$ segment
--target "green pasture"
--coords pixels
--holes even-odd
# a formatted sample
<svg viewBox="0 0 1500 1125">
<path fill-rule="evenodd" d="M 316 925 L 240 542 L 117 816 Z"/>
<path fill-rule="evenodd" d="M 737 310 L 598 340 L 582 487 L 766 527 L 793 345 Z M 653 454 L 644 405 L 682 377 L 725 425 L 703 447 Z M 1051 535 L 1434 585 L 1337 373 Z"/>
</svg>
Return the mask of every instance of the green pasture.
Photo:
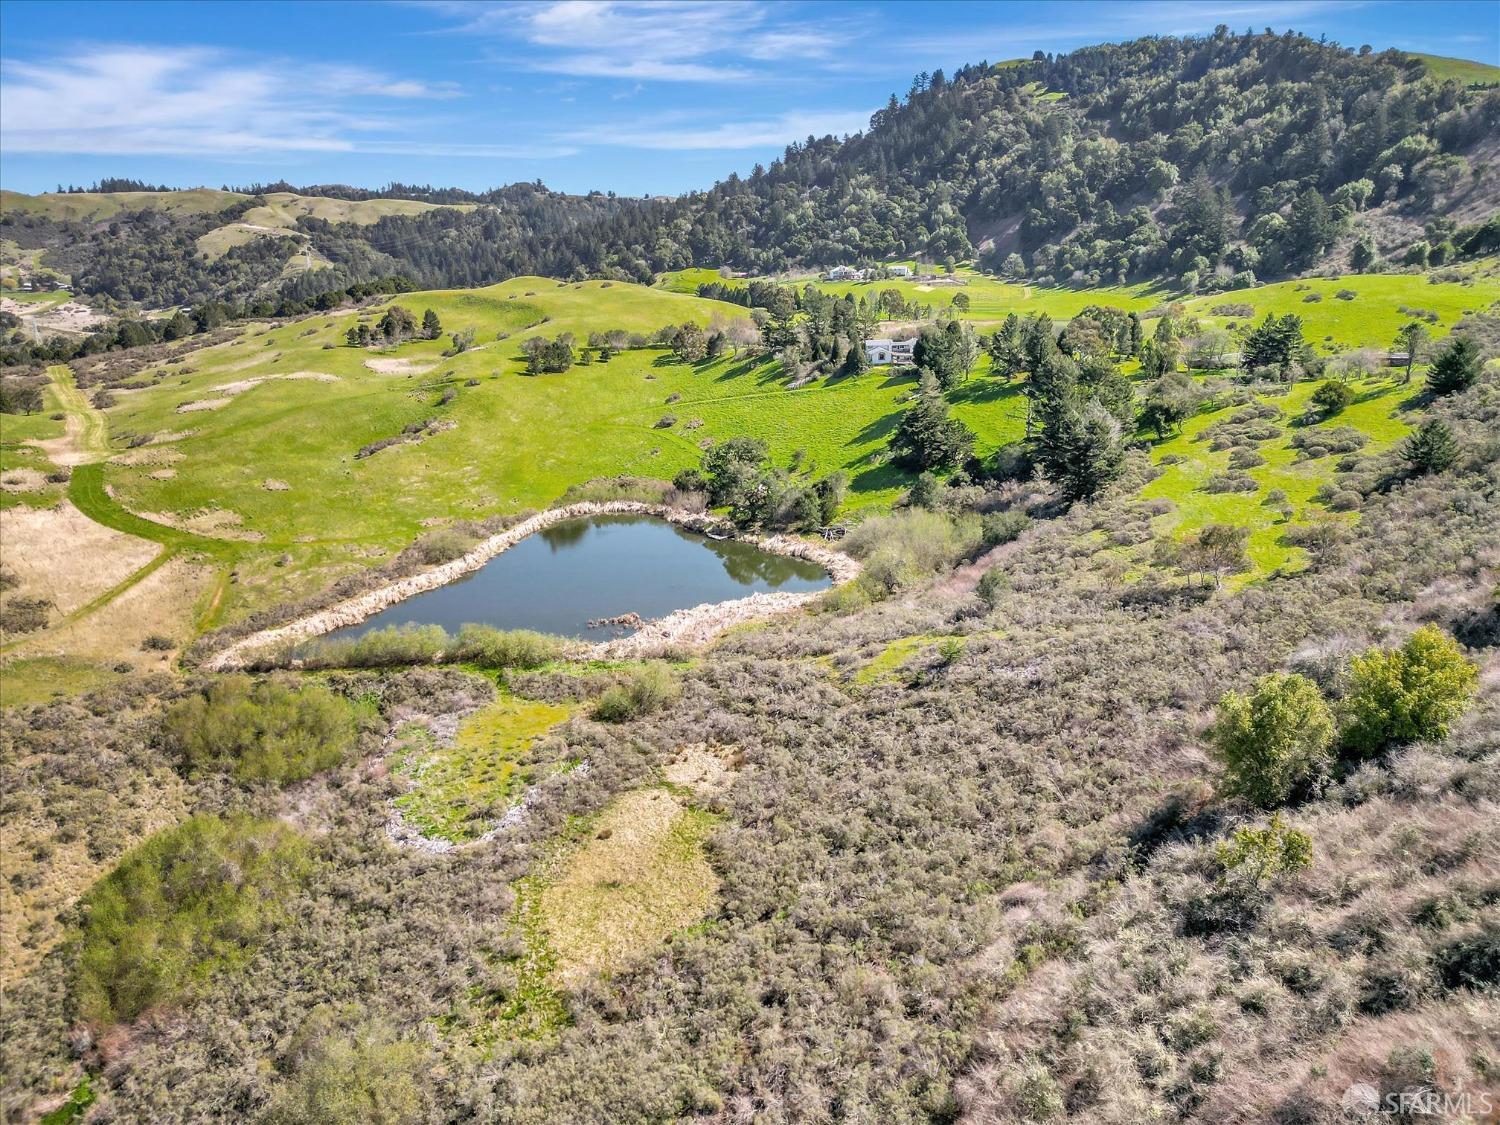
<svg viewBox="0 0 1500 1125">
<path fill-rule="evenodd" d="M 1422 60 L 1430 77 L 1438 81 L 1453 80 L 1465 85 L 1487 85 L 1500 84 L 1500 67 L 1476 61 L 1435 55 L 1415 53 L 1414 57 Z"/>
<path fill-rule="evenodd" d="M 1335 416 L 1304 426 L 1308 404 L 1318 384 L 1310 381 L 1291 386 L 1283 395 L 1259 395 L 1257 401 L 1276 405 L 1282 414 L 1275 420 L 1281 435 L 1254 446 L 1266 463 L 1243 471 L 1259 485 L 1255 492 L 1210 492 L 1205 487 L 1214 475 L 1230 473 L 1231 450 L 1211 451 L 1204 431 L 1233 414 L 1239 406 L 1204 412 L 1185 424 L 1180 434 L 1156 444 L 1151 457 L 1159 464 L 1165 459 L 1181 459 L 1163 466 L 1162 474 L 1143 488 L 1141 498 L 1170 500 L 1174 508 L 1155 520 L 1156 533 L 1180 537 L 1210 524 L 1228 524 L 1251 528 L 1248 550 L 1253 569 L 1230 580 L 1237 585 L 1279 569 L 1294 570 L 1305 566 L 1306 552 L 1285 540 L 1289 528 L 1325 519 L 1353 519 L 1353 514 L 1334 514 L 1313 499 L 1321 486 L 1337 478 L 1334 470 L 1340 454 L 1301 460 L 1290 441 L 1296 433 L 1350 427 L 1361 431 L 1369 439 L 1360 454 L 1377 453 L 1397 443 L 1412 427 L 1403 416 L 1403 405 L 1421 386 L 1382 376 L 1355 382 L 1356 402 Z M 1273 489 L 1285 493 L 1284 501 L 1272 501 Z"/>
<path fill-rule="evenodd" d="M 1494 272 L 1495 262 L 1491 259 L 1464 271 L 1464 281 L 1432 281 L 1427 274 L 1371 274 L 1281 282 L 1233 292 L 1197 297 L 1182 303 L 1187 313 L 1226 327 L 1258 321 L 1268 314 L 1280 316 L 1292 313 L 1303 318 L 1305 335 L 1324 353 L 1357 348 L 1389 349 L 1397 329 L 1422 313 L 1436 314 L 1436 321 L 1423 319 L 1434 336 L 1440 336 L 1467 313 L 1484 311 L 1500 299 L 1500 277 Z M 1254 312 L 1248 317 L 1238 313 L 1214 312 L 1232 305 L 1249 305 Z M 1352 298 L 1338 297 L 1339 292 L 1352 293 Z"/>
<path fill-rule="evenodd" d="M 903 279 L 842 282 L 825 281 L 820 273 L 775 279 L 782 283 L 799 287 L 810 284 L 822 292 L 842 297 L 847 294 L 872 299 L 885 289 L 895 289 L 907 300 L 931 306 L 934 315 L 952 307 L 953 296 L 962 292 L 969 298 L 970 308 L 960 313 L 965 320 L 984 323 L 1002 320 L 1011 313 L 1022 315 L 1046 314 L 1058 320 L 1069 319 L 1090 304 L 1102 304 L 1143 313 L 1161 303 L 1166 293 L 1150 285 L 1106 286 L 1095 288 L 1045 287 L 1013 282 L 985 275 L 967 267 L 959 267 L 950 275 L 939 272 L 937 280 Z M 673 292 L 696 293 L 699 285 L 716 281 L 744 285 L 744 281 L 721 278 L 715 269 L 687 269 L 662 275 L 657 285 Z M 931 267 L 918 267 L 932 272 Z"/>
</svg>

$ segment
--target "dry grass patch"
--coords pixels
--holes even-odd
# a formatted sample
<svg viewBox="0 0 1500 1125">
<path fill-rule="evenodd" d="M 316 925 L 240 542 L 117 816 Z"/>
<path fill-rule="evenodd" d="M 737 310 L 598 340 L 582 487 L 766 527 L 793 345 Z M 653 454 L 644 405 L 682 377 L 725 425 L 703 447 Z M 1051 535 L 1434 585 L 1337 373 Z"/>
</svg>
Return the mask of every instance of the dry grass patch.
<svg viewBox="0 0 1500 1125">
<path fill-rule="evenodd" d="M 378 374 L 399 375 L 420 375 L 432 370 L 438 365 L 434 363 L 425 363 L 407 358 L 375 358 L 364 361 L 365 367 Z"/>
<path fill-rule="evenodd" d="M 613 972 L 648 952 L 674 932 L 706 917 L 714 908 L 720 880 L 705 858 L 703 843 L 715 820 L 709 814 L 686 807 L 665 789 L 647 789 L 625 794 L 602 813 L 588 842 L 564 862 L 560 876 L 541 891 L 540 905 L 549 944 L 556 955 L 556 977 L 564 987 L 574 987 L 595 972 Z"/>
<path fill-rule="evenodd" d="M 0 478 L 0 489 L 10 492 L 23 493 L 37 492 L 45 488 L 47 483 L 45 474 L 37 470 L 26 468 L 7 470 Z"/>
<path fill-rule="evenodd" d="M 672 785 L 689 789 L 702 798 L 716 796 L 727 790 L 732 783 L 741 763 L 739 753 L 726 748 L 714 747 L 701 743 L 686 746 L 678 750 L 664 768 L 664 777 Z"/>
<path fill-rule="evenodd" d="M 181 644 L 192 636 L 195 604 L 207 591 L 213 579 L 214 569 L 179 558 L 170 560 L 105 605 L 74 622 L 50 632 L 27 638 L 22 648 L 24 653 L 49 654 L 64 653 L 72 657 L 115 663 L 127 660 L 137 668 L 159 670 L 170 666 L 172 651 L 143 650 L 147 636 L 159 635 L 169 637 Z"/>
<path fill-rule="evenodd" d="M 266 536 L 261 532 L 243 528 L 243 516 L 239 513 L 225 508 L 207 508 L 188 513 L 164 512 L 141 512 L 142 517 L 156 523 L 212 538 L 229 539 L 241 541 L 262 541 Z"/>
<path fill-rule="evenodd" d="M 65 500 L 53 508 L 39 509 L 19 507 L 0 510 L 0 533 L 5 565 L 20 580 L 19 595 L 44 598 L 53 602 L 61 613 L 69 613 L 103 593 L 152 560 L 161 549 L 158 544 L 110 529 L 90 520 Z"/>
</svg>

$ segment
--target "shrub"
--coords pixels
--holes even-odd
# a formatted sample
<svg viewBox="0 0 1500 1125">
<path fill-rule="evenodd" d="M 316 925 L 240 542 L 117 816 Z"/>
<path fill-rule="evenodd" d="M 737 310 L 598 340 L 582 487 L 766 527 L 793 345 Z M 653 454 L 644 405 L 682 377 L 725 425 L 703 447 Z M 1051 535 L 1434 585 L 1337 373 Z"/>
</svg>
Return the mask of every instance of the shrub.
<svg viewBox="0 0 1500 1125">
<path fill-rule="evenodd" d="M 262 782 L 284 785 L 337 765 L 354 745 L 357 729 L 352 704 L 314 683 L 296 690 L 275 681 L 256 682 L 244 676 L 231 676 L 217 681 L 169 710 L 162 725 L 167 745 L 191 771 L 214 770 L 227 772 L 243 784 Z"/>
<path fill-rule="evenodd" d="M 1211 493 L 1246 492 L 1255 492 L 1259 490 L 1259 484 L 1251 477 L 1242 473 L 1212 474 L 1203 485 L 1201 490 Z"/>
<path fill-rule="evenodd" d="M 591 714 L 594 719 L 604 722 L 619 723 L 658 711 L 678 698 L 682 690 L 676 677 L 665 665 L 650 664 L 631 671 L 622 682 L 608 689 L 596 704 Z"/>
<path fill-rule="evenodd" d="M 451 639 L 440 626 L 411 624 L 370 631 L 357 637 L 320 640 L 287 654 L 287 660 L 294 655 L 305 668 L 370 668 L 432 663 L 447 649 Z"/>
<path fill-rule="evenodd" d="M 307 1122 L 365 1122 L 374 1125 L 391 1125 L 423 1119 L 426 1099 L 422 1078 L 432 1065 L 419 1043 L 399 1039 L 390 1028 L 369 1020 L 346 1030 L 337 1015 L 326 1005 L 315 1009 L 295 1034 L 280 1063 L 290 1076 L 277 1092 L 264 1119 L 266 1125 L 296 1125 Z"/>
<path fill-rule="evenodd" d="M 1452 722 L 1464 711 L 1477 689 L 1478 671 L 1449 636 L 1435 626 L 1425 626 L 1414 632 L 1398 650 L 1372 649 L 1352 661 L 1343 742 L 1358 756 L 1370 756 L 1393 744 L 1423 739 L 1436 740 L 1445 737 Z"/>
<path fill-rule="evenodd" d="M 557 638 L 529 630 L 506 631 L 478 624 L 465 624 L 460 630 L 446 655 L 451 660 L 475 664 L 488 669 L 532 669 L 540 667 L 557 658 L 562 652 L 562 642 Z"/>
<path fill-rule="evenodd" d="M 1215 854 L 1216 860 L 1227 876 L 1236 876 L 1258 886 L 1281 875 L 1308 868 L 1312 859 L 1312 839 L 1307 833 L 1284 826 L 1277 812 L 1264 828 L 1243 827 L 1236 830 L 1229 842 L 1219 844 Z"/>
<path fill-rule="evenodd" d="M 53 603 L 48 599 L 13 597 L 0 606 L 0 632 L 19 633 L 27 633 L 36 631 L 46 627 Z"/>
<path fill-rule="evenodd" d="M 1354 400 L 1354 390 L 1347 384 L 1338 380 L 1327 380 L 1318 387 L 1311 397 L 1311 402 L 1320 409 L 1325 416 L 1332 416 L 1344 410 Z"/>
<path fill-rule="evenodd" d="M 986 514 L 981 520 L 982 543 L 987 547 L 997 546 L 1014 541 L 1031 526 L 1033 521 L 1025 512 L 1011 510 Z"/>
<path fill-rule="evenodd" d="M 887 516 L 877 516 L 859 525 L 845 539 L 845 551 L 866 563 L 858 581 L 873 595 L 880 596 L 903 588 L 948 568 L 977 549 L 981 541 L 980 520 L 971 516 L 953 518 L 923 509 L 905 509 Z"/>
<path fill-rule="evenodd" d="M 1436 956 L 1437 969 L 1445 985 L 1450 989 L 1463 988 L 1493 991 L 1500 987 L 1500 926 L 1490 922 L 1478 930 L 1454 939 L 1439 950 Z"/>
<path fill-rule="evenodd" d="M 986 605 L 992 609 L 997 603 L 1000 593 L 1009 587 L 1009 578 L 999 566 L 988 570 L 981 576 L 976 586 L 976 596 Z"/>
<path fill-rule="evenodd" d="M 169 651 L 175 647 L 175 643 L 171 637 L 157 633 L 151 633 L 142 641 L 142 648 L 147 651 Z"/>
<path fill-rule="evenodd" d="M 1297 791 L 1311 788 L 1322 777 L 1329 762 L 1329 749 L 1335 733 L 1332 714 L 1313 682 L 1298 674 L 1272 673 L 1259 678 L 1250 696 L 1231 691 L 1220 700 L 1217 717 L 1210 733 L 1213 748 L 1224 769 L 1223 791 L 1265 808 L 1281 805 Z"/>
<path fill-rule="evenodd" d="M 278 913 L 284 897 L 307 870 L 304 841 L 287 826 L 242 815 L 226 818 L 197 814 L 136 848 L 84 900 L 75 994 L 82 1017 L 100 1026 L 133 1018 L 150 1007 L 180 998 L 194 983 L 204 981 L 214 971 L 241 961 Z"/>
</svg>

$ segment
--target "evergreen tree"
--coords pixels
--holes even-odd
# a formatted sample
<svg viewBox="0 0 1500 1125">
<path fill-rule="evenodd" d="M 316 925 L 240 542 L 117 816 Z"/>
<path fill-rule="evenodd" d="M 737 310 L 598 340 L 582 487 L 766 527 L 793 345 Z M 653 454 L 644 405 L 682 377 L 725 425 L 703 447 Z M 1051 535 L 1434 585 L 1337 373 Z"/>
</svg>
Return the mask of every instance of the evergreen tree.
<svg viewBox="0 0 1500 1125">
<path fill-rule="evenodd" d="M 1437 395 L 1447 395 L 1465 390 L 1478 381 L 1482 368 L 1480 353 L 1474 341 L 1466 336 L 1458 336 L 1436 359 L 1429 370 L 1427 384 L 1430 390 Z"/>
<path fill-rule="evenodd" d="M 1401 449 L 1401 456 L 1410 465 L 1413 472 L 1418 475 L 1441 472 L 1452 466 L 1457 461 L 1460 450 L 1450 428 L 1440 419 L 1430 419 L 1404 440 Z"/>
<path fill-rule="evenodd" d="M 435 311 L 429 308 L 424 312 L 422 320 L 422 335 L 425 339 L 432 340 L 440 338 L 443 330 L 438 316 Z"/>
<path fill-rule="evenodd" d="M 903 414 L 891 438 L 890 447 L 896 463 L 916 471 L 954 466 L 971 455 L 974 437 L 964 424 L 949 416 L 949 409 L 935 378 L 930 372 L 923 372 L 916 401 Z"/>
</svg>

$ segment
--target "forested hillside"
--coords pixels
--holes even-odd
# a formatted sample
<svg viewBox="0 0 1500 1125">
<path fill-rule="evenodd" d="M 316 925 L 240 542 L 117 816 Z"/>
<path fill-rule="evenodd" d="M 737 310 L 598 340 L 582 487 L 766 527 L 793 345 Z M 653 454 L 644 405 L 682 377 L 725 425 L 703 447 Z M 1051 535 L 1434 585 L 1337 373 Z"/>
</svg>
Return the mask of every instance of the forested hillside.
<svg viewBox="0 0 1500 1125">
<path fill-rule="evenodd" d="M 529 183 L 483 193 L 394 185 L 380 191 L 325 186 L 299 189 L 331 200 L 460 202 L 340 222 L 310 212 L 288 223 L 289 240 L 249 238 L 214 256 L 200 244 L 207 229 L 241 222 L 243 201 L 216 215 L 163 208 L 116 213 L 107 226 L 10 200 L 0 233 L 24 247 L 47 246 L 49 264 L 73 275 L 80 292 L 157 305 L 248 294 L 289 284 L 281 270 L 295 251 L 343 285 L 399 274 L 423 286 L 473 286 L 523 274 L 648 280 L 657 272 L 701 265 L 767 273 L 798 267 L 918 256 L 937 262 L 971 259 L 1014 278 L 1078 284 L 1154 279 L 1194 292 L 1227 289 L 1331 266 L 1365 271 L 1387 259 L 1402 265 L 1427 265 L 1497 249 L 1495 159 L 1500 90 L 1433 78 L 1424 60 L 1398 52 L 1354 51 L 1291 34 L 1232 34 L 1223 29 L 1206 38 L 1151 38 L 1019 61 L 920 75 L 852 138 L 807 138 L 770 166 L 675 199 L 628 200 L 606 195 L 566 196 Z M 291 184 L 249 188 L 285 192 Z"/>
</svg>

